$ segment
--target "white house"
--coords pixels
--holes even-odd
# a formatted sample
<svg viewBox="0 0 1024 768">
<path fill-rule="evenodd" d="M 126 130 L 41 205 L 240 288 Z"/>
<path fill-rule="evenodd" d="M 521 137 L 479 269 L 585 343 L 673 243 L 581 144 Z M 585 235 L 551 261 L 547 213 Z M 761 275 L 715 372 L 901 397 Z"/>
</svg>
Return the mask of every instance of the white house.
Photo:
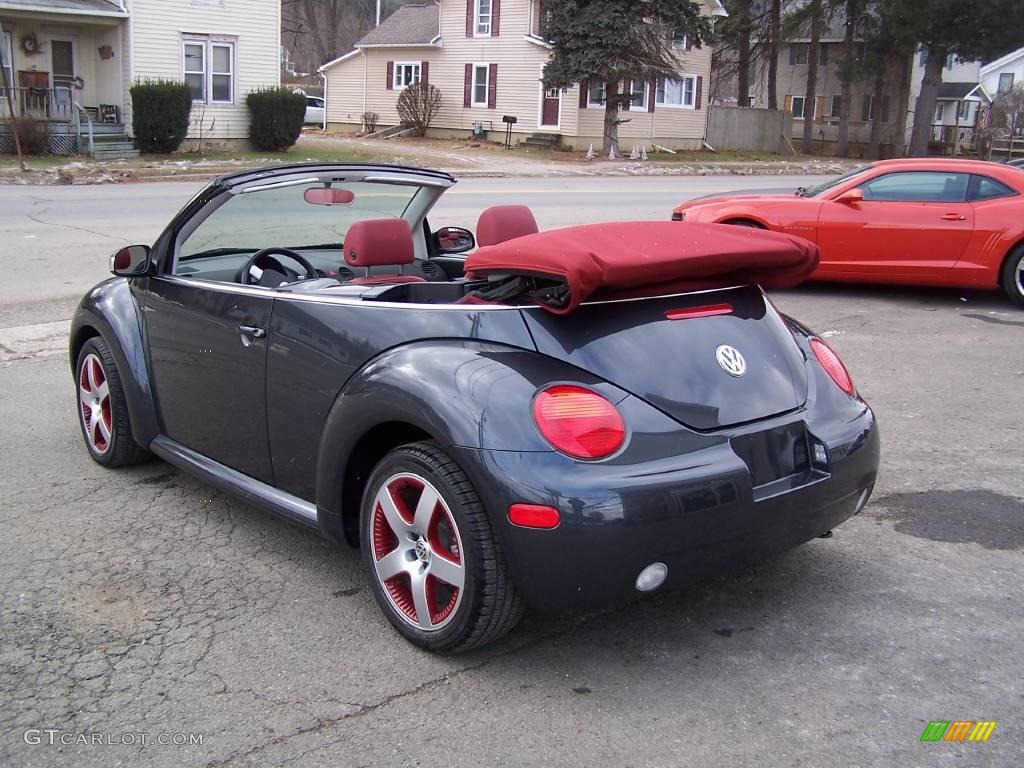
<svg viewBox="0 0 1024 768">
<path fill-rule="evenodd" d="M 994 101 L 1001 94 L 1009 91 L 1024 82 L 1024 46 L 980 68 L 980 84 Z"/>
<path fill-rule="evenodd" d="M 589 143 L 602 144 L 605 89 L 599 82 L 578 84 L 568 89 L 545 89 L 540 77 L 551 54 L 544 35 L 544 0 L 442 0 L 405 5 L 360 40 L 351 52 L 319 68 L 325 79 L 327 129 L 358 131 L 367 112 L 377 113 L 380 127 L 398 125 L 396 102 L 402 89 L 416 82 L 430 82 L 442 91 L 442 105 L 429 133 L 438 136 L 468 136 L 476 127 L 499 139 L 504 130 L 503 116 L 516 118 L 513 133 L 530 141 L 586 148 Z M 680 37 L 677 48 L 678 73 L 675 78 L 648 83 L 632 82 L 633 102 L 618 133 L 623 146 L 656 143 L 672 147 L 698 149 L 705 134 L 707 111 L 706 85 L 710 71 L 711 47 L 695 48 Z M 706 13 L 716 16 L 726 13 L 719 0 L 701 0 Z"/>
<path fill-rule="evenodd" d="M 15 112 L 50 121 L 52 133 L 63 138 L 64 150 L 88 149 L 86 136 L 91 122 L 97 157 L 130 153 L 131 119 L 130 86 L 141 79 L 166 79 L 188 82 L 194 96 L 191 136 L 201 135 L 220 144 L 242 144 L 247 140 L 249 118 L 244 96 L 252 89 L 280 85 L 280 0 L 0 0 L 0 53 L 13 90 Z M 0 151 L 9 150 L 10 137 L 0 134 Z M 0 97 L 0 116 L 6 116 L 7 100 Z"/>
</svg>

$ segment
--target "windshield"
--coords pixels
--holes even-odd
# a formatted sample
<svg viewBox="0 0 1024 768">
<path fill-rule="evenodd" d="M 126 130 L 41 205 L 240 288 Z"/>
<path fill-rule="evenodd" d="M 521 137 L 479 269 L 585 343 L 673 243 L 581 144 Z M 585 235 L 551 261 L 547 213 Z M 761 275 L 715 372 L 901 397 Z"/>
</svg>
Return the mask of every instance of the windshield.
<svg viewBox="0 0 1024 768">
<path fill-rule="evenodd" d="M 234 195 L 212 213 L 181 243 L 178 256 L 179 263 L 224 254 L 250 253 L 272 246 L 286 247 L 293 250 L 330 249 L 333 264 L 338 261 L 338 252 L 351 225 L 362 220 L 401 217 L 420 188 L 416 186 L 402 186 L 362 182 L 348 182 L 331 188 L 351 193 L 338 198 L 351 200 L 341 204 L 326 205 L 307 202 L 306 191 L 312 188 L 324 189 L 324 184 L 319 181 Z"/>
<path fill-rule="evenodd" d="M 812 187 L 800 188 L 796 193 L 801 197 L 809 198 L 818 196 L 832 189 L 850 179 L 856 176 L 872 169 L 873 165 L 866 165 L 849 171 L 824 183 Z"/>
</svg>

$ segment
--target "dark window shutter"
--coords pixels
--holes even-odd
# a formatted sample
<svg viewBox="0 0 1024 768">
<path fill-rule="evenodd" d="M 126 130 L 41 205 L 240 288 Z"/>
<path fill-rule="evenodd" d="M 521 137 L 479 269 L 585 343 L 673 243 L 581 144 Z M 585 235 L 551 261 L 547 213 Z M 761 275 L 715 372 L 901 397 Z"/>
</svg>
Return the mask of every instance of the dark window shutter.
<svg viewBox="0 0 1024 768">
<path fill-rule="evenodd" d="M 500 0 L 492 0 L 491 37 L 498 37 L 500 32 Z"/>
<path fill-rule="evenodd" d="M 466 63 L 465 68 L 464 95 L 464 108 L 468 108 L 471 106 L 472 90 L 472 78 L 473 74 L 472 69 L 472 64 Z"/>
<path fill-rule="evenodd" d="M 394 84 L 394 61 L 387 61 L 387 70 L 386 74 L 387 78 L 386 86 L 387 90 L 393 90 Z"/>
<path fill-rule="evenodd" d="M 420 82 L 425 85 L 429 84 L 429 62 L 425 61 L 421 61 L 421 73 Z"/>
<path fill-rule="evenodd" d="M 488 90 L 488 95 L 487 97 L 489 109 L 496 109 L 496 94 L 497 64 L 493 63 L 489 65 Z"/>
<path fill-rule="evenodd" d="M 695 109 L 701 109 L 702 92 L 703 78 L 702 76 L 697 76 L 696 81 L 695 104 Z"/>
<path fill-rule="evenodd" d="M 466 19 L 466 37 L 473 37 L 475 29 L 475 0 L 467 0 Z"/>
<path fill-rule="evenodd" d="M 590 85 L 590 80 L 582 80 L 579 85 L 580 89 L 579 102 L 579 109 L 585 109 L 588 105 L 588 96 Z"/>
<path fill-rule="evenodd" d="M 687 34 L 684 37 L 684 50 L 689 51 L 693 49 L 692 39 L 691 35 Z"/>
<path fill-rule="evenodd" d="M 655 79 L 649 83 L 648 92 L 648 112 L 652 113 L 655 112 L 656 91 L 657 87 L 657 81 Z"/>
</svg>

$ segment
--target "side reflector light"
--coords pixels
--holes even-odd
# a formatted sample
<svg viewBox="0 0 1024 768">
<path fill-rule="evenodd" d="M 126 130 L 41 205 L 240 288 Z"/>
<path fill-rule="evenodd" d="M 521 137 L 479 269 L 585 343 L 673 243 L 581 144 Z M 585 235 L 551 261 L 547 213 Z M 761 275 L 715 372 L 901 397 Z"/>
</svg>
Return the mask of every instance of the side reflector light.
<svg viewBox="0 0 1024 768">
<path fill-rule="evenodd" d="M 558 510 L 549 506 L 526 504 L 514 504 L 509 507 L 508 516 L 510 522 L 517 526 L 547 530 L 556 528 L 560 522 L 560 514 Z"/>
<path fill-rule="evenodd" d="M 839 388 L 849 395 L 853 396 L 855 389 L 851 377 L 838 355 L 824 342 L 817 338 L 812 338 L 810 344 L 815 356 L 824 369 Z"/>
<path fill-rule="evenodd" d="M 617 451 L 623 445 L 626 430 L 623 420 L 613 404 L 600 395 L 583 387 L 568 385 L 556 385 L 540 391 L 534 400 L 533 409 L 534 420 L 542 436 L 557 450 L 574 458 L 583 459 L 598 459 L 606 457 Z"/>
<path fill-rule="evenodd" d="M 719 315 L 730 314 L 734 311 L 732 305 L 725 303 L 720 304 L 701 306 L 682 309 L 669 310 L 665 312 L 666 319 L 675 320 L 692 319 Z"/>
</svg>

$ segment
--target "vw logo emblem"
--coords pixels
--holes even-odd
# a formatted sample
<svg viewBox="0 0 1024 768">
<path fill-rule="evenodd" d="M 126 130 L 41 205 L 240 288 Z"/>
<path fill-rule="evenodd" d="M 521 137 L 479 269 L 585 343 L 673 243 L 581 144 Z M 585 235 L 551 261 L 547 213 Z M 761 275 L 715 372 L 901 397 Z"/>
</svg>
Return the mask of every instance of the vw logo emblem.
<svg viewBox="0 0 1024 768">
<path fill-rule="evenodd" d="M 734 377 L 740 377 L 744 375 L 746 371 L 746 363 L 742 354 L 736 349 L 729 345 L 720 345 L 716 350 L 716 358 L 719 365 L 725 372 Z"/>
</svg>

